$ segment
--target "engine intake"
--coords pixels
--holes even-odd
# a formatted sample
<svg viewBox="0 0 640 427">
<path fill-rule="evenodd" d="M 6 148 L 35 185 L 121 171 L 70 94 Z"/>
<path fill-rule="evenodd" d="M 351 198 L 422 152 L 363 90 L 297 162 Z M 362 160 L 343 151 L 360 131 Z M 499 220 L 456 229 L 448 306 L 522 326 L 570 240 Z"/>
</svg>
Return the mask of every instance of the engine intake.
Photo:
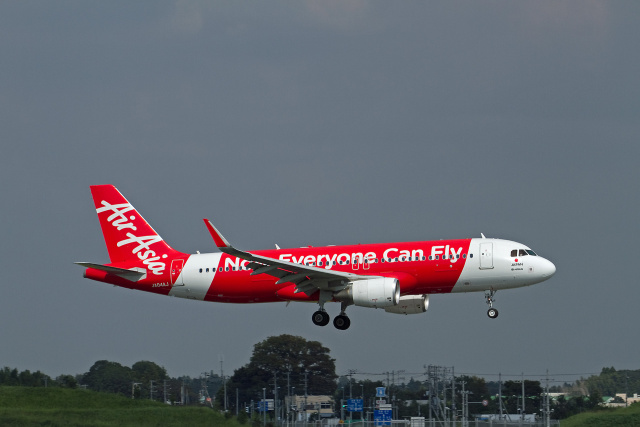
<svg viewBox="0 0 640 427">
<path fill-rule="evenodd" d="M 429 295 L 423 295 L 419 296 L 415 295 L 409 295 L 407 296 L 402 296 L 399 301 L 397 305 L 389 307 L 385 307 L 385 311 L 390 313 L 407 315 L 410 314 L 418 314 L 426 312 L 428 308 L 429 302 Z"/>
<path fill-rule="evenodd" d="M 400 287 L 397 279 L 393 278 L 378 278 L 374 279 L 368 279 L 355 281 L 347 288 L 335 294 L 334 299 L 358 306 L 374 308 L 391 307 L 396 305 L 400 299 Z"/>
</svg>

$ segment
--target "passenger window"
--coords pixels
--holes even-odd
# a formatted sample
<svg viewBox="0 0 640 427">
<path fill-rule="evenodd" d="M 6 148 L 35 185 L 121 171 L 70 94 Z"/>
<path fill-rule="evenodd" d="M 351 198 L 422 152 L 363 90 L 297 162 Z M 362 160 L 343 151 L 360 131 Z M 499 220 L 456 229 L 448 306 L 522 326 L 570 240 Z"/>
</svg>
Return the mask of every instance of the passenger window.
<svg viewBox="0 0 640 427">
<path fill-rule="evenodd" d="M 439 255 L 436 255 L 435 258 L 437 260 L 439 260 Z"/>
<path fill-rule="evenodd" d="M 202 269 L 201 267 L 199 270 L 199 271 L 201 274 L 203 270 Z"/>
<path fill-rule="evenodd" d="M 225 271 L 228 272 L 229 271 L 229 267 L 225 267 Z"/>
<path fill-rule="evenodd" d="M 473 254 L 469 254 L 469 258 L 473 258 Z"/>
<path fill-rule="evenodd" d="M 209 268 L 206 268 L 206 272 L 208 273 L 209 272 Z"/>
<path fill-rule="evenodd" d="M 463 254 L 463 258 L 466 259 L 467 255 L 465 254 Z"/>
</svg>

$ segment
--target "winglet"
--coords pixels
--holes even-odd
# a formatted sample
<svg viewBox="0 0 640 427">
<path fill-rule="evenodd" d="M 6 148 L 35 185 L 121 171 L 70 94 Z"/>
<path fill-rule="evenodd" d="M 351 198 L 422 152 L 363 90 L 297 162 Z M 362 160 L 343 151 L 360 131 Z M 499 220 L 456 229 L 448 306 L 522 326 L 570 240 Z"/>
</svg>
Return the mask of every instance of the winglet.
<svg viewBox="0 0 640 427">
<path fill-rule="evenodd" d="M 207 228 L 211 235 L 215 243 L 218 248 L 231 248 L 230 244 L 215 227 L 211 222 L 211 221 L 207 219 L 203 219 Z"/>
</svg>

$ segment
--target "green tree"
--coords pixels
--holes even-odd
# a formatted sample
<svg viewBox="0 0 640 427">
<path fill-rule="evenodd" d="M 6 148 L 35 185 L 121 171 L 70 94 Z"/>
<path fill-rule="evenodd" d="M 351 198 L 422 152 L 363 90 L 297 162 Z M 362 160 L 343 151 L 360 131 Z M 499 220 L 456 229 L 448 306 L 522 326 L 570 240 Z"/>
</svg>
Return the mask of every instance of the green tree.
<svg viewBox="0 0 640 427">
<path fill-rule="evenodd" d="M 287 394 L 286 387 L 288 377 L 291 386 L 296 388 L 296 394 L 304 394 L 305 372 L 307 380 L 307 394 L 312 395 L 332 395 L 336 388 L 335 360 L 329 356 L 329 349 L 316 341 L 309 341 L 301 337 L 284 334 L 270 337 L 259 343 L 255 344 L 253 352 L 248 364 L 236 370 L 227 382 L 227 396 L 233 390 L 238 390 L 240 405 L 249 404 L 251 400 L 258 401 L 262 399 L 264 387 L 268 399 L 274 398 L 274 377 L 280 389 L 278 399 L 280 400 Z M 224 391 L 220 388 L 215 398 L 219 402 L 223 402 Z M 235 399 L 230 399 L 227 407 L 235 409 Z"/>
<path fill-rule="evenodd" d="M 83 377 L 83 383 L 93 390 L 106 392 L 119 393 L 127 396 L 131 395 L 132 373 L 131 369 L 116 362 L 110 362 L 106 360 L 100 360 L 95 363 Z"/>
</svg>

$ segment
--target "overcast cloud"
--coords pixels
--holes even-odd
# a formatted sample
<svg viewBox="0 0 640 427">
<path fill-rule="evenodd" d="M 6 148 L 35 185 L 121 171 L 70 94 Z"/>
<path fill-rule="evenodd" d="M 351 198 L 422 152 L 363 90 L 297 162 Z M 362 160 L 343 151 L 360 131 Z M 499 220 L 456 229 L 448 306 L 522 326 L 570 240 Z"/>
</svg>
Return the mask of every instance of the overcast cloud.
<svg viewBox="0 0 640 427">
<path fill-rule="evenodd" d="M 530 374 L 599 372 L 603 366 L 637 370 L 640 347 L 636 330 L 640 289 L 636 275 L 639 207 L 640 113 L 639 2 L 553 1 L 526 2 L 389 2 L 385 1 L 207 2 L 54 2 L 0 2 L 0 176 L 2 181 L 0 365 L 57 374 L 86 372 L 96 360 L 106 359 L 129 365 L 140 360 L 155 361 L 175 376 L 219 369 L 218 356 L 224 353 L 226 373 L 247 363 L 254 343 L 284 332 L 323 342 L 337 360 L 338 372 L 423 371 L 423 364 L 454 366 L 457 372 Z M 171 246 L 185 252 L 216 250 L 201 220 L 207 216 L 235 246 L 244 249 L 419 240 L 489 236 L 521 241 L 555 263 L 559 272 L 547 283 L 497 293 L 498 320 L 488 319 L 483 294 L 433 295 L 427 314 L 404 317 L 352 306 L 348 311 L 353 324 L 347 332 L 312 325 L 313 304 L 226 305 L 189 301 L 122 289 L 84 279 L 74 261 L 109 262 L 88 185 L 115 184 Z"/>
</svg>

